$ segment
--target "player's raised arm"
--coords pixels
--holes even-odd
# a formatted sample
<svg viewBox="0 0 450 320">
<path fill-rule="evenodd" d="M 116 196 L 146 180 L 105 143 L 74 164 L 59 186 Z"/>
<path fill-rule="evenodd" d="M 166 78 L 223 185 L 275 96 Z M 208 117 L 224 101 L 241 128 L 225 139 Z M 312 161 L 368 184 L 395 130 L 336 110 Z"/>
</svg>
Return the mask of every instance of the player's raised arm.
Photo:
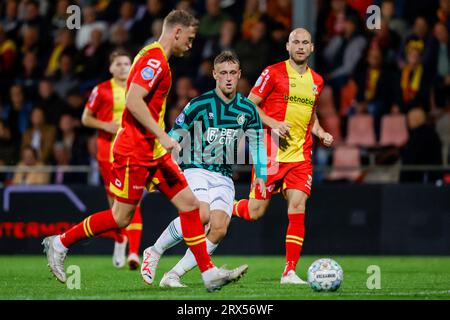
<svg viewBox="0 0 450 320">
<path fill-rule="evenodd" d="M 135 83 L 131 83 L 126 97 L 126 106 L 127 108 L 140 124 L 153 133 L 160 141 L 163 147 L 169 151 L 173 149 L 179 150 L 180 148 L 179 144 L 173 139 L 168 136 L 164 129 L 159 126 L 158 122 L 155 121 L 151 115 L 150 111 L 147 107 L 144 98 L 148 95 L 149 91 L 141 86 Z"/>
</svg>

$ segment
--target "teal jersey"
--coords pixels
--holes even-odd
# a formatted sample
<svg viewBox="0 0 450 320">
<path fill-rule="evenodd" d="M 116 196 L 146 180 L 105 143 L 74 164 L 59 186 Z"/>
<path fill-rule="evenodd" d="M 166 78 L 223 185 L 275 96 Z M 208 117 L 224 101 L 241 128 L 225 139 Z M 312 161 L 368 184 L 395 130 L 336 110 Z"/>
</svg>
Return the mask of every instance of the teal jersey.
<svg viewBox="0 0 450 320">
<path fill-rule="evenodd" d="M 267 156 L 263 138 L 263 126 L 256 107 L 250 100 L 238 93 L 232 101 L 226 103 L 217 95 L 216 91 L 212 90 L 201 95 L 190 101 L 176 119 L 174 126 L 169 134 L 181 144 L 182 150 L 178 158 L 176 159 L 182 170 L 190 168 L 201 168 L 231 177 L 233 164 L 241 164 L 245 162 L 237 158 L 237 152 L 239 144 L 242 138 L 247 136 L 253 161 L 255 165 L 255 174 L 266 181 L 267 167 Z"/>
</svg>

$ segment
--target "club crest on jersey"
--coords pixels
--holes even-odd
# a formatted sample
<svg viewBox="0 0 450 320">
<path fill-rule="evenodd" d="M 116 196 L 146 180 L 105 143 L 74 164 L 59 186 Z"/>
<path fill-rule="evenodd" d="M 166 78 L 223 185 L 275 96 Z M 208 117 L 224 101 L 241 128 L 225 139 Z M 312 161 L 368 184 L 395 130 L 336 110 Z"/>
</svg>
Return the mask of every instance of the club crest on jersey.
<svg viewBox="0 0 450 320">
<path fill-rule="evenodd" d="M 182 125 L 185 121 L 185 115 L 184 113 L 180 113 L 178 117 L 177 117 L 175 121 L 177 123 L 175 124 Z"/>
<path fill-rule="evenodd" d="M 245 121 L 245 115 L 243 114 L 241 114 L 237 116 L 237 122 L 239 125 L 243 125 Z"/>
<path fill-rule="evenodd" d="M 214 119 L 214 114 L 211 112 L 209 112 L 208 117 L 210 120 Z"/>
<path fill-rule="evenodd" d="M 147 67 L 143 69 L 142 68 L 141 75 L 144 80 L 149 80 L 153 79 L 154 75 L 155 72 L 153 68 L 149 67 Z"/>
<path fill-rule="evenodd" d="M 318 94 L 318 86 L 315 84 L 313 84 L 312 87 L 313 94 L 316 95 Z"/>
<path fill-rule="evenodd" d="M 207 139 L 208 143 L 210 143 L 214 142 L 217 138 L 219 133 L 219 128 L 209 127 L 207 131 Z"/>
</svg>

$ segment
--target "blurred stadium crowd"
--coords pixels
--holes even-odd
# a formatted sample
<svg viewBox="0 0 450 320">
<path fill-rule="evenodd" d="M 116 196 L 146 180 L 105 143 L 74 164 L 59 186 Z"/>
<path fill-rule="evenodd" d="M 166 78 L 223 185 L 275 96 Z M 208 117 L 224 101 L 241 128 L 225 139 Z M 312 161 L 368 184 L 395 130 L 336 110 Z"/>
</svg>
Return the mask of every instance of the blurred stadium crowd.
<svg viewBox="0 0 450 320">
<path fill-rule="evenodd" d="M 186 58 L 172 58 L 171 65 L 174 80 L 166 114 L 166 126 L 170 129 L 176 117 L 189 100 L 215 86 L 212 72 L 214 56 L 224 49 L 235 50 L 241 61 L 243 76 L 237 89 L 246 96 L 265 66 L 288 58 L 284 45 L 293 26 L 293 0 L 190 0 L 123 0 L 3 0 L 0 8 L 0 164 L 32 167 L 76 165 L 96 166 L 96 145 L 95 132 L 82 126 L 80 120 L 84 105 L 93 87 L 100 82 L 109 79 L 108 54 L 117 47 L 124 47 L 133 57 L 143 45 L 158 39 L 162 28 L 162 19 L 173 8 L 192 11 L 200 20 L 199 32 L 191 51 Z M 399 173 L 398 164 L 415 165 L 448 165 L 450 137 L 450 66 L 449 27 L 450 0 L 407 1 L 403 0 L 324 0 L 316 2 L 318 13 L 314 34 L 315 52 L 312 65 L 325 79 L 325 85 L 317 111 L 323 126 L 335 136 L 336 144 L 330 151 L 316 146 L 315 165 L 356 166 L 368 164 L 387 165 L 395 169 L 351 170 L 316 173 L 316 180 L 384 181 L 406 181 L 427 182 L 439 180 L 450 184 L 450 176 L 443 171 Z M 100 184 L 98 174 L 89 175 L 56 170 L 52 173 L 0 173 L 0 183 L 81 183 Z M 66 27 L 67 7 L 74 3 L 82 8 L 81 29 L 71 31 Z M 381 9 L 380 29 L 370 30 L 366 27 L 366 7 L 376 3 Z M 241 174 L 242 181 L 249 180 Z"/>
</svg>

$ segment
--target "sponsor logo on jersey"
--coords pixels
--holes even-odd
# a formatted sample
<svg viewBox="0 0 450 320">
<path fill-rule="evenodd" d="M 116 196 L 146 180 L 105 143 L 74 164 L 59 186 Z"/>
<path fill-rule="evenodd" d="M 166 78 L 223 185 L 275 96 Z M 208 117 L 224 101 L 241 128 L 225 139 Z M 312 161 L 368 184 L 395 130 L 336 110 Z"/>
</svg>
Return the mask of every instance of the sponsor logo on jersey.
<svg viewBox="0 0 450 320">
<path fill-rule="evenodd" d="M 209 127 L 206 134 L 206 138 L 207 142 L 211 144 L 212 143 L 217 141 L 221 145 L 233 143 L 232 142 L 237 139 L 237 136 L 238 130 L 230 129 L 224 129 L 226 128 L 221 129 L 213 127 Z"/>
<path fill-rule="evenodd" d="M 177 124 L 181 126 L 185 121 L 185 115 L 184 113 L 180 113 L 178 117 L 177 117 L 175 121 L 176 123 Z"/>
<path fill-rule="evenodd" d="M 261 75 L 257 80 L 255 84 L 256 88 L 257 87 L 261 85 L 263 79 Z"/>
<path fill-rule="evenodd" d="M 142 186 L 134 185 L 131 187 L 135 190 L 140 190 L 145 188 L 145 187 L 141 185 Z"/>
<path fill-rule="evenodd" d="M 150 80 L 154 78 L 154 76 L 155 72 L 153 68 L 149 67 L 145 67 L 141 72 L 141 75 L 144 80 Z"/>
<path fill-rule="evenodd" d="M 267 75 L 265 78 L 263 83 L 260 89 L 259 90 L 260 94 L 261 93 L 263 92 L 268 80 L 270 79 L 270 75 Z"/>
<path fill-rule="evenodd" d="M 309 105 L 313 106 L 314 104 L 314 100 L 307 97 L 303 97 L 288 95 L 284 95 L 284 100 L 293 103 Z"/>
<path fill-rule="evenodd" d="M 156 74 L 152 79 L 149 84 L 149 87 L 152 87 L 159 74 L 162 72 L 162 68 L 159 68 Z"/>
</svg>

